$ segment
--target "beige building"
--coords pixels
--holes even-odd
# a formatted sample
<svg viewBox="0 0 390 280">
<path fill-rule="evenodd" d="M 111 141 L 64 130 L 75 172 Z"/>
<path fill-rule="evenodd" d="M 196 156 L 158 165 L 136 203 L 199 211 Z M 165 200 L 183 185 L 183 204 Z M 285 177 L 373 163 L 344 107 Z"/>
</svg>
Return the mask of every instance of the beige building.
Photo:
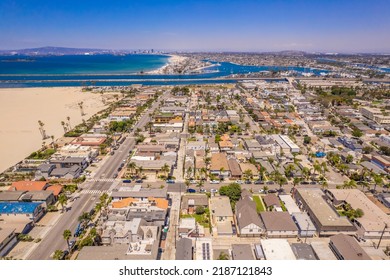
<svg viewBox="0 0 390 280">
<path fill-rule="evenodd" d="M 232 227 L 233 219 L 233 214 L 230 203 L 229 197 L 225 196 L 214 196 L 210 198 L 210 210 L 211 218 L 213 226 L 213 231 L 216 229 L 218 235 L 233 235 Z"/>
<path fill-rule="evenodd" d="M 313 222 L 318 232 L 319 236 L 329 236 L 334 235 L 339 233 L 352 234 L 356 234 L 356 229 L 354 225 L 345 217 L 340 216 L 337 212 L 332 206 L 327 203 L 325 195 L 321 189 L 317 188 L 298 188 L 294 194 L 294 198 L 298 206 L 301 210 L 306 211 Z"/>
<path fill-rule="evenodd" d="M 380 238 L 383 233 L 383 238 L 390 239 L 390 217 L 386 214 L 376 205 L 362 192 L 356 189 L 329 189 L 325 192 L 335 206 L 339 206 L 347 203 L 354 209 L 361 209 L 364 213 L 362 217 L 354 219 L 354 223 L 357 229 L 357 236 L 365 238 Z M 385 229 L 386 223 L 389 227 Z"/>
</svg>

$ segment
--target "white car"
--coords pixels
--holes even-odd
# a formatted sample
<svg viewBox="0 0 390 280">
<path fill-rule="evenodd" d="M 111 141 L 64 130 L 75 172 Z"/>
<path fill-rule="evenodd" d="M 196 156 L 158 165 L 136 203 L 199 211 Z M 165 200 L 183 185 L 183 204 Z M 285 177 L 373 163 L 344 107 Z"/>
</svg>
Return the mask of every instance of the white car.
<svg viewBox="0 0 390 280">
<path fill-rule="evenodd" d="M 219 191 L 216 189 L 211 189 L 210 191 L 211 193 L 215 193 Z"/>
<path fill-rule="evenodd" d="M 212 184 L 218 184 L 221 182 L 218 180 L 213 180 L 209 182 Z"/>
</svg>

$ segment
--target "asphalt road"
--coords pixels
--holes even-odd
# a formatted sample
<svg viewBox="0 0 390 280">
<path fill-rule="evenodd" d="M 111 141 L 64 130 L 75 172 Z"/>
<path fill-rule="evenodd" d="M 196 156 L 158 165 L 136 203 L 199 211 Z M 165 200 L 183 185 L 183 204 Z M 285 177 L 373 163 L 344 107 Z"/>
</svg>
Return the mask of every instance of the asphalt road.
<svg viewBox="0 0 390 280">
<path fill-rule="evenodd" d="M 58 221 L 42 240 L 39 244 L 27 257 L 27 259 L 36 260 L 44 260 L 51 259 L 51 256 L 56 249 L 65 250 L 67 246 L 66 242 L 62 237 L 64 230 L 69 229 L 74 233 L 78 223 L 78 217 L 84 212 L 89 212 L 99 200 L 100 194 L 109 190 L 113 183 L 112 181 L 94 181 L 101 179 L 113 179 L 113 176 L 122 162 L 127 159 L 129 152 L 135 147 L 135 139 L 133 133 L 131 133 L 115 152 L 115 154 L 109 157 L 100 167 L 94 176 L 79 186 L 83 190 L 80 194 L 80 197 L 67 206 L 70 210 L 61 214 L 61 217 Z M 169 97 L 168 95 L 163 95 L 153 103 L 152 107 L 143 113 L 139 120 L 133 128 L 134 132 L 138 128 L 144 127 L 150 121 L 149 113 L 152 113 L 157 107 L 161 101 Z M 99 191 L 101 193 L 88 193 L 88 190 Z"/>
</svg>

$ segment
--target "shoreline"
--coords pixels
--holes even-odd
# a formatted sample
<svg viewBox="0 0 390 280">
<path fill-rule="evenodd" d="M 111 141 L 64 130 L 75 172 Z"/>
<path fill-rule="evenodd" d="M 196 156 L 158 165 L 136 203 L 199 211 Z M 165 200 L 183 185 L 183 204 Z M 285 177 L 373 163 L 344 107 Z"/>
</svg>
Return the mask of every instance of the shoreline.
<svg viewBox="0 0 390 280">
<path fill-rule="evenodd" d="M 82 92 L 81 87 L 39 87 L 37 88 L 0 88 L 0 110 L 2 114 L 0 121 L 0 172 L 3 172 L 14 165 L 27 157 L 33 152 L 41 148 L 44 141 L 46 145 L 51 143 L 51 137 L 43 141 L 39 129 L 38 120 L 42 121 L 48 136 L 53 135 L 55 140 L 59 138 L 63 137 L 64 131 L 60 121 L 66 121 L 69 115 L 72 127 L 91 117 L 94 114 L 108 106 L 108 104 L 103 104 L 102 97 L 97 94 L 89 92 Z M 81 112 L 78 103 L 83 101 L 83 108 L 85 115 L 81 117 Z"/>
</svg>

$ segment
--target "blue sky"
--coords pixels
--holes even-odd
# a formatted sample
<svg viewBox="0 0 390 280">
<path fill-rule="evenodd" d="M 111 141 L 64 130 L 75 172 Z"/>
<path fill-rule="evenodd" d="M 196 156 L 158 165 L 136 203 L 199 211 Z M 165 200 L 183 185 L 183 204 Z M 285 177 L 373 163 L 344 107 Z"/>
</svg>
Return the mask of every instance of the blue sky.
<svg viewBox="0 0 390 280">
<path fill-rule="evenodd" d="M 120 49 L 137 49 L 188 50 L 235 51 L 269 51 L 292 50 L 339 52 L 390 52 L 390 1 L 330 0 L 261 1 L 239 0 L 235 1 L 171 0 L 130 0 L 126 1 L 116 0 L 105 1 L 69 0 L 37 0 L 33 1 L 15 0 L 0 0 L 0 49 L 12 49 L 47 46 L 82 47 Z"/>
</svg>

